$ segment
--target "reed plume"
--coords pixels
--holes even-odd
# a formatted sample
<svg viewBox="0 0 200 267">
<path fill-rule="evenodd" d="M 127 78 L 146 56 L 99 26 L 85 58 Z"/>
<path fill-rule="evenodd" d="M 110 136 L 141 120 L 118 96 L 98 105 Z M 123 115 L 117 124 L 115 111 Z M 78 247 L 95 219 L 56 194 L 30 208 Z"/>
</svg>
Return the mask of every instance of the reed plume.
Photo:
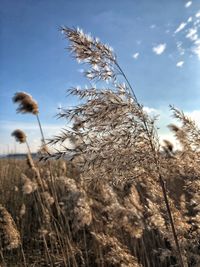
<svg viewBox="0 0 200 267">
<path fill-rule="evenodd" d="M 29 144 L 27 140 L 27 136 L 26 135 L 22 130 L 18 129 L 17 129 L 13 131 L 11 135 L 16 138 L 14 139 L 21 144 L 24 143 L 26 144 L 28 152 L 28 157 L 31 157 L 31 152 Z"/>
<path fill-rule="evenodd" d="M 38 163 L 37 167 L 29 155 L 25 166 L 20 162 L 21 169 L 14 161 L 13 171 L 10 170 L 11 166 L 3 165 L 0 169 L 0 175 L 11 180 L 15 177 L 15 185 L 9 194 L 7 185 L 2 182 L 0 189 L 3 188 L 1 201 L 9 204 L 18 223 L 23 225 L 22 231 L 25 247 L 25 254 L 30 262 L 30 266 L 92 266 L 96 267 L 127 266 L 161 267 L 178 266 L 200 266 L 199 234 L 200 230 L 200 163 L 200 131 L 194 122 L 181 111 L 172 107 L 175 118 L 180 121 L 180 126 L 173 125 L 169 126 L 180 145 L 176 150 L 171 142 L 164 140 L 164 145 L 161 151 L 156 131 L 155 120 L 148 115 L 142 105 L 138 102 L 130 83 L 118 63 L 116 56 L 110 47 L 101 43 L 98 39 L 86 35 L 79 29 L 62 28 L 63 32 L 70 41 L 69 49 L 79 61 L 86 64 L 86 70 L 85 74 L 89 80 L 90 87 L 80 88 L 69 88 L 68 93 L 81 99 L 79 106 L 63 109 L 58 116 L 67 119 L 72 126 L 62 130 L 61 134 L 51 140 L 52 144 L 61 143 L 61 149 L 57 151 L 55 158 L 67 155 L 70 161 L 50 161 L 51 165 Z M 22 93 L 16 97 L 18 103 L 27 97 Z M 95 87 L 91 82 L 102 81 Z M 17 185 L 23 190 L 14 190 Z M 47 158 L 53 156 L 46 152 Z M 100 87 L 106 81 L 105 88 Z M 35 259 L 32 254 L 36 254 Z"/>
<path fill-rule="evenodd" d="M 14 221 L 12 217 L 8 211 L 1 205 L 0 206 L 0 244 L 3 249 L 12 250 L 10 249 L 18 248 L 20 245 L 21 244 L 20 235 L 18 231 Z"/>
<path fill-rule="evenodd" d="M 135 257 L 130 253 L 129 249 L 125 246 L 115 237 L 113 237 L 107 234 L 99 233 L 92 232 L 92 236 L 98 241 L 105 250 L 105 256 L 106 262 L 112 266 L 127 267 L 141 267 L 141 266 Z"/>
<path fill-rule="evenodd" d="M 117 184 L 124 183 L 133 179 L 133 175 L 132 170 L 143 169 L 146 174 L 152 177 L 151 179 L 155 184 L 159 181 L 163 196 L 179 258 L 180 266 L 184 267 L 184 264 L 171 210 L 161 166 L 160 147 L 154 118 L 150 118 L 142 106 L 138 101 L 132 86 L 119 64 L 113 50 L 96 39 L 84 34 L 81 30 L 62 27 L 62 33 L 68 38 L 69 42 L 68 48 L 74 55 L 79 62 L 86 63 L 88 69 L 85 73 L 86 77 L 94 82 L 99 80 L 107 82 L 107 89 L 101 89 L 94 87 L 81 89 L 77 88 L 70 89 L 68 93 L 78 97 L 82 100 L 82 104 L 74 108 L 66 109 L 61 110 L 59 116 L 73 122 L 72 130 L 67 129 L 50 141 L 53 144 L 59 143 L 61 144 L 66 140 L 72 141 L 74 145 L 74 149 L 66 147 L 57 153 L 54 157 L 61 156 L 66 153 L 70 154 L 83 174 L 92 181 L 101 177 Z M 162 227 L 164 221 L 160 218 L 159 220 Z M 120 83 L 123 78 L 124 83 Z M 149 205 L 153 207 L 156 205 Z"/>
<path fill-rule="evenodd" d="M 44 135 L 40 120 L 39 115 L 39 108 L 37 103 L 30 94 L 29 94 L 25 92 L 16 92 L 13 98 L 13 102 L 19 105 L 17 109 L 17 113 L 22 113 L 22 114 L 26 113 L 30 113 L 36 116 L 40 131 L 42 139 L 42 145 L 45 146 L 46 146 Z"/>
<path fill-rule="evenodd" d="M 18 129 L 14 131 L 13 131 L 11 135 L 14 137 L 15 137 L 16 141 L 20 143 L 26 143 L 26 136 L 24 132 L 22 130 Z"/>
<path fill-rule="evenodd" d="M 32 96 L 24 92 L 18 92 L 14 95 L 13 100 L 13 102 L 19 104 L 18 109 L 17 107 L 17 112 L 20 113 L 31 113 L 35 115 L 37 115 L 39 112 L 38 105 L 36 101 L 32 98 Z"/>
</svg>

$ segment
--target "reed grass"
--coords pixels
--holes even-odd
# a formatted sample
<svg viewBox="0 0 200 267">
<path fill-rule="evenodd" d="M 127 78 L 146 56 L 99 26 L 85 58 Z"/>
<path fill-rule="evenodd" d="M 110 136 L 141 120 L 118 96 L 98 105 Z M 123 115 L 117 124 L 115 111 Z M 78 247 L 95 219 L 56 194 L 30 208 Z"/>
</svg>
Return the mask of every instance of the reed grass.
<svg viewBox="0 0 200 267">
<path fill-rule="evenodd" d="M 81 105 L 62 110 L 58 116 L 67 119 L 72 125 L 50 140 L 50 144 L 62 144 L 55 154 L 42 153 L 43 162 L 33 158 L 28 147 L 27 160 L 7 159 L 0 159 L 0 266 L 61 266 L 72 267 L 76 266 L 113 267 L 139 267 L 200 266 L 199 234 L 200 230 L 200 169 L 199 164 L 200 142 L 200 131 L 194 122 L 178 109 L 170 107 L 174 116 L 179 122 L 180 126 L 168 125 L 180 144 L 180 150 L 175 150 L 172 143 L 167 140 L 160 146 L 154 119 L 146 114 L 127 78 L 117 61 L 117 57 L 109 46 L 101 43 L 98 39 L 87 35 L 78 29 L 62 28 L 63 32 L 69 41 L 69 49 L 79 62 L 86 64 L 85 76 L 92 82 L 106 82 L 106 88 L 92 86 L 88 88 L 70 88 L 69 93 L 81 99 Z M 37 116 L 39 112 L 38 104 L 28 93 L 20 92 L 15 95 L 13 101 L 19 105 L 17 111 L 21 113 L 30 113 Z M 26 134 L 16 129 L 12 134 L 20 144 L 27 142 Z M 38 118 L 42 139 L 42 145 L 46 144 L 41 124 Z M 61 157 L 65 155 L 71 156 L 70 160 Z M 65 141 L 72 146 L 63 145 Z"/>
</svg>

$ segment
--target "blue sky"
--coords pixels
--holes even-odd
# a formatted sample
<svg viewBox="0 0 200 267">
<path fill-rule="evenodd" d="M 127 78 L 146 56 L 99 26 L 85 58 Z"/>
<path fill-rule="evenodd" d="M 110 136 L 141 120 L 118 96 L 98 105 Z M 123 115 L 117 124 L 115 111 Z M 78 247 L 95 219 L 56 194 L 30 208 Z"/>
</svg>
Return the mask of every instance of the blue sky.
<svg viewBox="0 0 200 267">
<path fill-rule="evenodd" d="M 40 110 L 40 115 L 46 137 L 58 133 L 60 128 L 65 126 L 65 122 L 56 120 L 55 116 L 59 105 L 66 107 L 76 103 L 75 99 L 66 97 L 66 89 L 72 86 L 87 84 L 86 79 L 82 77 L 80 72 L 83 66 L 74 61 L 66 50 L 67 42 L 58 30 L 59 26 L 64 25 L 71 27 L 80 27 L 87 33 L 99 38 L 113 47 L 119 62 L 134 87 L 139 100 L 151 111 L 155 109 L 160 115 L 159 125 L 162 137 L 168 135 L 166 126 L 171 119 L 168 109 L 169 104 L 173 104 L 186 112 L 197 120 L 200 116 L 200 23 L 200 0 L 191 1 L 179 0 L 103 0 L 99 1 L 91 0 L 8 0 L 1 0 L 0 21 L 0 107 L 0 153 L 5 153 L 9 151 L 24 151 L 25 147 L 17 144 L 9 134 L 17 128 L 23 129 L 31 141 L 32 150 L 37 150 L 40 139 L 35 117 L 28 115 L 16 114 L 16 107 L 10 100 L 16 91 L 25 91 L 31 94 L 38 102 Z"/>
</svg>

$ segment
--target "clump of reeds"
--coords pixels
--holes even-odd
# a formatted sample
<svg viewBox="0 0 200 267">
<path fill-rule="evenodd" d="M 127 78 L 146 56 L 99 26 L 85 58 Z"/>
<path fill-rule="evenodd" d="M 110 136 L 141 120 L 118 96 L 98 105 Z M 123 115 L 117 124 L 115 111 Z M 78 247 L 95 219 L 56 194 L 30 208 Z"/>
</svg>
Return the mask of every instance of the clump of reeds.
<svg viewBox="0 0 200 267">
<path fill-rule="evenodd" d="M 172 107 L 173 115 L 181 122 L 181 126 L 171 125 L 169 127 L 175 135 L 180 144 L 180 149 L 176 150 L 171 142 L 165 140 L 162 153 L 157 137 L 154 118 L 150 118 L 138 101 L 128 80 L 117 61 L 117 57 L 109 46 L 103 44 L 97 39 L 86 35 L 79 29 L 62 28 L 63 32 L 70 42 L 69 49 L 74 54 L 77 60 L 87 64 L 86 77 L 91 81 L 106 81 L 106 88 L 92 86 L 84 88 L 70 88 L 69 93 L 81 99 L 81 104 L 71 108 L 61 110 L 59 116 L 65 118 L 73 125 L 62 131 L 62 133 L 51 140 L 52 144 L 61 143 L 62 149 L 56 153 L 55 158 L 66 155 L 70 156 L 70 161 L 50 161 L 51 164 L 35 163 L 28 153 L 27 166 L 22 168 L 23 172 L 14 164 L 13 171 L 3 173 L 2 169 L 9 170 L 9 165 L 0 169 L 0 177 L 17 177 L 21 180 L 15 186 L 22 189 L 15 192 L 15 200 L 17 195 L 17 201 L 12 200 L 12 191 L 8 203 L 15 202 L 11 209 L 21 228 L 22 237 L 28 246 L 25 253 L 31 264 L 42 266 L 92 266 L 96 267 L 127 266 L 161 267 L 178 266 L 193 266 L 198 267 L 200 263 L 199 251 L 200 215 L 200 184 L 199 180 L 200 176 L 199 158 L 200 148 L 200 131 L 193 121 L 188 118 L 184 113 Z M 15 102 L 20 104 L 18 112 L 38 114 L 38 109 L 34 108 L 32 97 L 25 93 L 16 93 Z M 13 134 L 21 144 L 27 137 L 18 130 Z M 28 100 L 33 108 L 25 106 Z M 62 145 L 67 139 L 69 147 Z M 53 156 L 46 152 L 46 158 Z M 30 248 L 36 256 L 30 255 Z M 3 183 L 1 188 L 7 188 Z"/>
<path fill-rule="evenodd" d="M 17 248 L 20 246 L 21 242 L 19 231 L 18 231 L 15 223 L 12 217 L 8 211 L 1 205 L 0 206 L 0 244 L 1 248 L 9 250 L 16 248 Z"/>
<path fill-rule="evenodd" d="M 37 191 L 38 186 L 37 182 L 33 180 L 31 180 L 24 174 L 21 175 L 23 185 L 22 188 L 22 192 L 25 194 L 29 194 L 35 191 L 36 189 Z"/>
<path fill-rule="evenodd" d="M 121 184 L 125 184 L 134 180 L 136 185 L 140 186 L 146 195 L 148 205 L 146 205 L 150 218 L 164 231 L 166 221 L 162 218 L 167 212 L 168 216 L 168 222 L 171 227 L 180 264 L 183 267 L 184 265 L 178 238 L 168 197 L 161 165 L 160 147 L 154 123 L 154 118 L 150 118 L 138 101 L 133 89 L 125 74 L 119 64 L 116 56 L 110 47 L 101 43 L 98 39 L 92 38 L 78 29 L 73 29 L 62 27 L 62 31 L 69 41 L 68 49 L 74 54 L 78 61 L 85 64 L 89 69 L 84 73 L 88 79 L 95 82 L 99 80 L 107 82 L 106 89 L 93 86 L 81 89 L 79 88 L 71 88 L 68 93 L 74 95 L 82 100 L 82 104 L 73 108 L 65 109 L 61 110 L 59 117 L 65 118 L 73 123 L 72 129 L 63 130 L 61 135 L 51 140 L 51 144 L 62 143 L 67 140 L 74 144 L 74 148 L 70 148 L 66 147 L 62 150 L 56 153 L 55 157 L 61 156 L 65 153 L 70 153 L 72 156 L 72 160 L 80 169 L 83 180 L 90 180 L 90 183 L 98 184 L 98 179 L 103 179 L 116 185 Z M 155 211 L 155 206 L 157 212 L 162 214 L 153 218 L 150 211 L 151 210 Z M 150 193 L 154 191 L 152 184 L 156 187 L 156 192 L 158 192 L 158 197 L 153 197 Z M 143 172 L 141 176 L 134 177 L 134 170 Z M 159 201 L 164 200 L 165 206 L 159 207 L 158 202 L 159 197 Z M 168 145 L 168 151 L 172 148 Z M 148 184 L 145 180 L 149 180 Z"/>
<path fill-rule="evenodd" d="M 91 204 L 83 188 L 79 185 L 79 188 L 77 185 L 75 180 L 68 177 L 60 177 L 55 180 L 56 184 L 55 184 L 57 188 L 60 192 L 59 196 L 59 200 L 62 204 L 62 211 L 65 215 L 67 220 L 71 222 L 72 227 L 73 231 L 76 231 L 80 229 L 83 229 L 85 225 L 90 225 L 92 221 L 92 215 L 90 205 Z"/>
</svg>

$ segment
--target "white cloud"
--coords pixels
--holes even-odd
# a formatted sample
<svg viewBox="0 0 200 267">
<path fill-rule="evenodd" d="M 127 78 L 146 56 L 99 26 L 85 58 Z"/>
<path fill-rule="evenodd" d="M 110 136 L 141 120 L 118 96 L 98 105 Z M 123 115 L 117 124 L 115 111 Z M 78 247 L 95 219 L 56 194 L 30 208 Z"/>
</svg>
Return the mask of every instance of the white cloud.
<svg viewBox="0 0 200 267">
<path fill-rule="evenodd" d="M 183 66 L 184 62 L 185 61 L 180 61 L 178 62 L 177 62 L 176 66 L 180 68 Z"/>
<path fill-rule="evenodd" d="M 200 44 L 197 45 L 192 48 L 192 52 L 197 55 L 199 60 L 200 60 Z"/>
<path fill-rule="evenodd" d="M 193 24 L 195 26 L 198 28 L 199 28 L 200 24 L 199 26 L 200 22 L 200 17 L 196 19 Z"/>
<path fill-rule="evenodd" d="M 200 9 L 196 14 L 195 16 L 198 18 L 200 17 Z"/>
<path fill-rule="evenodd" d="M 196 122 L 197 125 L 200 126 L 200 110 L 194 110 L 190 112 L 185 112 L 185 116 L 186 115 Z"/>
<path fill-rule="evenodd" d="M 197 45 L 200 45 L 200 39 L 198 38 L 198 39 L 194 41 L 196 42 L 193 42 Z"/>
<path fill-rule="evenodd" d="M 139 56 L 139 52 L 136 53 L 131 56 L 135 59 L 137 59 Z"/>
<path fill-rule="evenodd" d="M 186 34 L 186 38 L 191 39 L 189 40 L 194 41 L 198 39 L 197 30 L 196 28 L 190 28 L 188 31 L 187 36 Z"/>
<path fill-rule="evenodd" d="M 159 137 L 160 143 L 162 146 L 165 145 L 164 140 L 170 141 L 173 145 L 174 146 L 174 150 L 179 149 L 180 149 L 180 145 L 174 136 L 170 131 L 169 133 L 162 134 L 164 133 L 159 134 Z"/>
<path fill-rule="evenodd" d="M 146 106 L 145 107 L 144 105 L 143 110 L 150 115 L 159 115 L 160 111 L 159 113 L 159 109 L 158 111 L 157 109 Z"/>
<path fill-rule="evenodd" d="M 190 7 L 192 5 L 192 1 L 188 1 L 185 5 L 186 8 Z"/>
<path fill-rule="evenodd" d="M 187 21 L 188 23 L 191 22 L 192 22 L 192 17 L 189 17 Z"/>
<path fill-rule="evenodd" d="M 179 41 L 176 43 L 176 44 L 178 51 L 180 55 L 184 55 L 185 51 L 185 50 L 182 46 L 183 43 Z"/>
<path fill-rule="evenodd" d="M 166 47 L 166 43 L 161 43 L 163 44 L 160 44 L 152 48 L 153 52 L 158 55 L 160 55 L 165 51 Z"/>
<path fill-rule="evenodd" d="M 187 24 L 188 23 L 182 22 L 175 31 L 174 33 L 176 34 L 177 33 L 184 29 Z"/>
</svg>

